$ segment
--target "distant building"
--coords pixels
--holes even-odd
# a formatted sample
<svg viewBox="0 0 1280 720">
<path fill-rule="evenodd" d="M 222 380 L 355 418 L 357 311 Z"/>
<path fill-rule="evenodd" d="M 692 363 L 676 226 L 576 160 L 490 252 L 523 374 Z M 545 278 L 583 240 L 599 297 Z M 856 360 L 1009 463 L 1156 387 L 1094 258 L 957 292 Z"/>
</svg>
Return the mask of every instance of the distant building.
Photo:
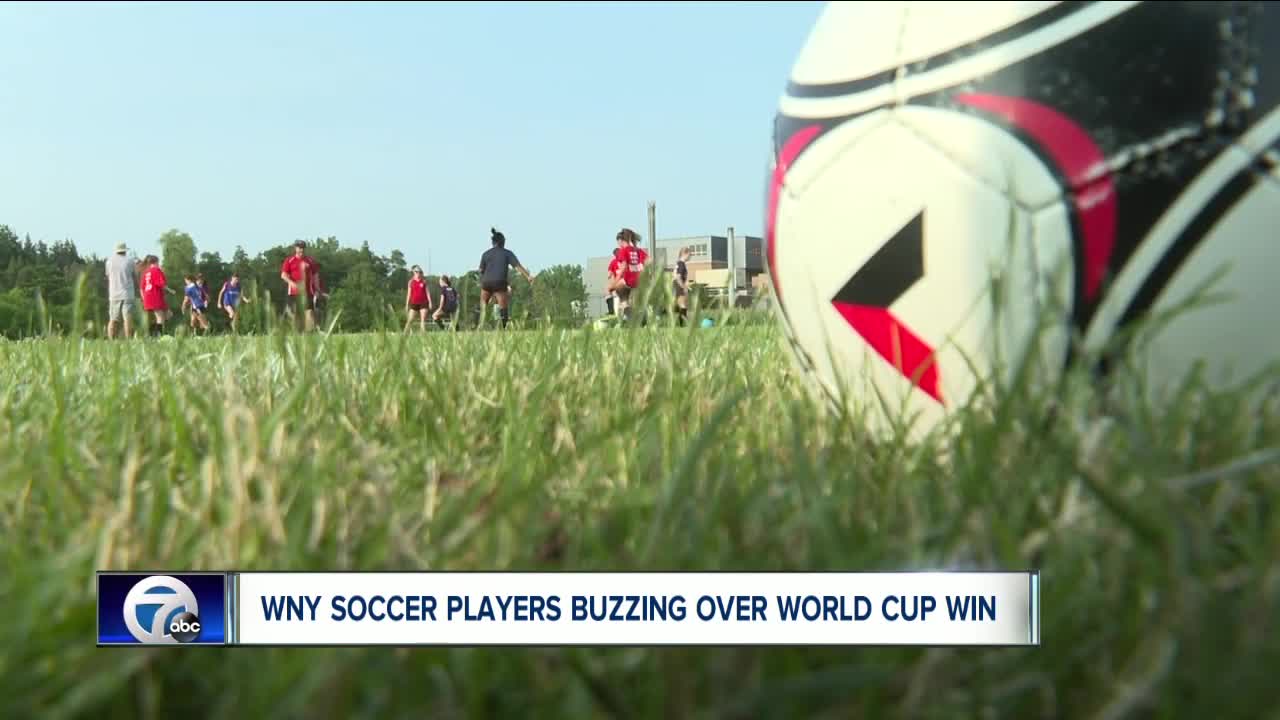
<svg viewBox="0 0 1280 720">
<path fill-rule="evenodd" d="M 606 314 L 605 291 L 609 264 L 611 256 L 589 258 L 584 268 L 584 282 L 587 293 L 587 317 L 592 318 L 599 318 Z"/>
<path fill-rule="evenodd" d="M 705 285 L 714 292 L 723 293 L 728 292 L 729 278 L 728 236 L 701 235 L 658 239 L 650 265 L 656 264 L 669 273 L 673 270 L 680 248 L 688 246 L 692 254 L 687 262 L 690 282 Z M 736 278 L 735 289 L 738 294 L 753 294 L 765 279 L 763 240 L 758 237 L 735 234 L 734 274 Z M 588 257 L 584 270 L 584 279 L 587 290 L 587 311 L 590 318 L 598 318 L 606 313 L 605 292 L 608 265 L 612 256 Z"/>
</svg>

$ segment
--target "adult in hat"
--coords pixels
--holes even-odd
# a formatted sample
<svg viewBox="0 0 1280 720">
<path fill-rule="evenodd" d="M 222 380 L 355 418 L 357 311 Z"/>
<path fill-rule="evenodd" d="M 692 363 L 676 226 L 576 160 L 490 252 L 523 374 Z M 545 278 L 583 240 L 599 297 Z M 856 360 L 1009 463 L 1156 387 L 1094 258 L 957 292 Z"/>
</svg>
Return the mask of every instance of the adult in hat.
<svg viewBox="0 0 1280 720">
<path fill-rule="evenodd" d="M 124 338 L 133 337 L 132 319 L 135 312 L 135 299 L 138 295 L 138 276 L 136 264 L 126 257 L 128 250 L 127 245 L 122 242 L 116 245 L 114 253 L 105 262 L 105 272 L 108 288 L 108 317 L 107 332 L 108 338 L 115 338 L 118 325 L 123 324 Z"/>
</svg>

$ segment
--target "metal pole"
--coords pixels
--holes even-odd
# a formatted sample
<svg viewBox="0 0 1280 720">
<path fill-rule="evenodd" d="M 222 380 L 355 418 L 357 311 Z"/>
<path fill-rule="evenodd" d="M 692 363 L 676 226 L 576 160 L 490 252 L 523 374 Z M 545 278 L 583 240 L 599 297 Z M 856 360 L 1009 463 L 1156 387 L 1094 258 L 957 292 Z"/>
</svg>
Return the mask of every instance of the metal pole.
<svg viewBox="0 0 1280 720">
<path fill-rule="evenodd" d="M 729 279 L 728 288 L 730 306 L 733 307 L 736 300 L 737 285 L 736 280 L 736 244 L 734 226 L 729 226 L 727 230 L 727 266 Z"/>
<path fill-rule="evenodd" d="M 649 244 L 649 255 L 656 258 L 656 203 L 653 201 L 648 201 L 648 222 Z"/>
</svg>

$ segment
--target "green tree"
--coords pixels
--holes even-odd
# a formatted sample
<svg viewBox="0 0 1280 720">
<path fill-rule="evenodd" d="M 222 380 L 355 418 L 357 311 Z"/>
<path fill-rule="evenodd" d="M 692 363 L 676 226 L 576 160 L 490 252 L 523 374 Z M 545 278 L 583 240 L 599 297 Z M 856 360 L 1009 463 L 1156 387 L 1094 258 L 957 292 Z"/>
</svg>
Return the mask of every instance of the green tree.
<svg viewBox="0 0 1280 720">
<path fill-rule="evenodd" d="M 563 264 L 550 267 L 539 273 L 532 288 L 532 303 L 537 314 L 536 320 L 549 319 L 552 324 L 563 326 L 579 326 L 585 319 L 584 304 L 588 294 L 583 277 L 583 268 L 578 265 Z"/>
<path fill-rule="evenodd" d="M 343 330 L 354 332 L 387 328 L 388 322 L 388 312 L 380 279 L 372 267 L 366 263 L 361 263 L 349 272 L 343 285 L 332 293 L 330 304 L 330 317 L 340 313 L 340 324 Z"/>
<path fill-rule="evenodd" d="M 177 229 L 171 229 L 162 234 L 158 241 L 162 254 L 162 268 L 173 284 L 180 282 L 183 276 L 196 272 L 197 264 L 197 250 L 195 242 L 190 235 Z"/>
</svg>

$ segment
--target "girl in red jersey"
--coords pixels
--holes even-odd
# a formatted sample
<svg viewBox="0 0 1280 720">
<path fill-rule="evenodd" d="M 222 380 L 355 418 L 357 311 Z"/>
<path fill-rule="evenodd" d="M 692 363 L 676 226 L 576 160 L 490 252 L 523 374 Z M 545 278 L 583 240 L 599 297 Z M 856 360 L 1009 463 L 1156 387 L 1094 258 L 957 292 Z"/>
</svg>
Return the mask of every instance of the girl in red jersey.
<svg viewBox="0 0 1280 720">
<path fill-rule="evenodd" d="M 141 286 L 141 293 L 144 311 L 152 315 L 153 320 L 149 328 L 149 335 L 158 336 L 163 334 L 164 326 L 168 316 L 168 308 L 165 293 L 174 294 L 174 290 L 167 286 L 166 278 L 159 265 L 159 259 L 153 255 L 149 255 L 145 260 L 147 268 L 143 275 Z"/>
<path fill-rule="evenodd" d="M 408 282 L 405 308 L 408 313 L 408 320 L 405 327 L 406 333 L 410 328 L 416 316 L 419 321 L 421 330 L 425 333 L 428 314 L 432 307 L 432 303 L 423 272 L 419 266 L 415 265 L 412 269 L 412 276 Z"/>
<path fill-rule="evenodd" d="M 619 315 L 625 319 L 630 316 L 630 297 L 636 289 L 648 255 L 639 245 L 639 235 L 629 228 L 623 228 L 616 236 L 618 247 L 614 254 L 614 260 L 610 265 L 612 276 L 609 289 L 615 293 L 618 299 Z"/>
<path fill-rule="evenodd" d="M 630 296 L 629 288 L 624 279 L 626 256 L 627 240 L 621 232 L 615 238 L 617 245 L 614 251 L 612 258 L 608 266 L 608 280 L 606 286 L 606 292 L 614 297 L 614 311 L 618 316 L 622 316 L 625 309 L 627 308 Z"/>
</svg>

